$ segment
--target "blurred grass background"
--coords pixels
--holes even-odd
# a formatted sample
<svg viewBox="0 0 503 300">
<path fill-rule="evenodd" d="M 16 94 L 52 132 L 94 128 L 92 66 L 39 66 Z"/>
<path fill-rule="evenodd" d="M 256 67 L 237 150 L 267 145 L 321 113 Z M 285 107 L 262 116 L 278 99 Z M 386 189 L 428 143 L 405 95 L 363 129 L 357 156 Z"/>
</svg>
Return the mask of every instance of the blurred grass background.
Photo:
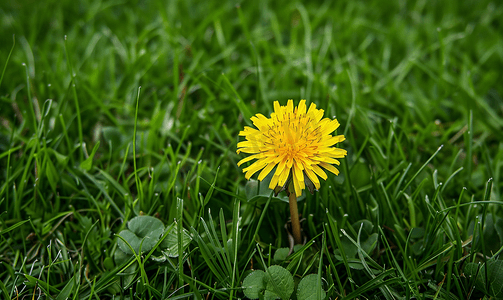
<svg viewBox="0 0 503 300">
<path fill-rule="evenodd" d="M 243 2 L 203 1 L 6 1 L 0 3 L 0 259 L 0 288 L 5 299 L 43 294 L 52 299 L 61 294 L 83 299 L 119 297 L 123 299 L 180 297 L 242 298 L 241 283 L 250 270 L 267 268 L 276 249 L 289 246 L 283 226 L 289 218 L 286 203 L 261 197 L 252 202 L 235 153 L 238 134 L 256 112 L 269 116 L 274 101 L 306 99 L 324 110 L 327 117 L 336 117 L 347 140 L 339 146 L 350 153 L 341 166 L 341 176 L 330 176 L 319 192 L 299 202 L 305 234 L 318 242 L 300 251 L 304 255 L 278 262 L 299 278 L 310 273 L 318 273 L 329 298 L 453 298 L 499 296 L 480 280 L 463 275 L 465 264 L 497 259 L 503 243 L 503 218 L 501 208 L 503 149 L 503 73 L 503 5 L 489 1 L 389 1 Z M 117 248 L 115 233 L 125 228 L 127 221 L 140 214 L 153 215 L 169 225 L 176 218 L 194 237 L 183 258 L 161 263 L 146 259 L 130 276 L 135 279 L 126 284 L 123 266 L 113 259 Z M 224 234 L 208 235 L 202 223 L 227 228 L 240 215 L 238 244 L 237 274 L 221 274 L 208 267 L 218 255 L 200 254 L 203 244 L 220 239 L 225 245 Z M 339 228 L 357 234 L 351 225 L 365 219 L 370 222 L 369 232 L 380 236 L 369 254 L 375 274 L 336 256 L 346 241 Z M 258 252 L 266 256 L 267 266 L 262 265 Z"/>
</svg>

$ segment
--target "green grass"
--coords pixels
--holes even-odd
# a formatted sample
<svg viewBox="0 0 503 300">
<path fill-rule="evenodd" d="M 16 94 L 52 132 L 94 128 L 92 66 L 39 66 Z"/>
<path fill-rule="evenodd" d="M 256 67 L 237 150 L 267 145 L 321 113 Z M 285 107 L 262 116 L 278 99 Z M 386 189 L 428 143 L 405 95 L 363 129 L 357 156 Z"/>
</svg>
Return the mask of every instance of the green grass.
<svg viewBox="0 0 503 300">
<path fill-rule="evenodd" d="M 496 1 L 411 1 L 320 2 L 254 1 L 235 3 L 220 1 L 4 1 L 0 2 L 0 299 L 91 299 L 244 299 L 243 280 L 253 270 L 265 270 L 272 265 L 281 265 L 293 275 L 296 283 L 313 273 L 329 299 L 476 299 L 503 296 L 500 253 L 503 248 L 502 174 L 503 160 L 503 6 Z M 298 203 L 307 244 L 288 257 L 280 257 L 281 248 L 289 246 L 284 224 L 289 220 L 289 205 L 267 195 L 251 199 L 235 151 L 239 132 L 257 112 L 268 116 L 276 99 L 285 105 L 287 99 L 306 99 L 325 110 L 325 116 L 338 118 L 346 141 L 338 146 L 348 150 L 338 176 L 330 176 L 319 191 Z M 155 216 L 166 225 L 163 238 L 177 247 L 171 256 L 163 255 L 161 240 L 140 255 L 121 256 L 118 233 L 127 228 L 127 222 L 139 215 Z M 190 234 L 191 242 L 182 248 L 184 234 Z"/>
</svg>

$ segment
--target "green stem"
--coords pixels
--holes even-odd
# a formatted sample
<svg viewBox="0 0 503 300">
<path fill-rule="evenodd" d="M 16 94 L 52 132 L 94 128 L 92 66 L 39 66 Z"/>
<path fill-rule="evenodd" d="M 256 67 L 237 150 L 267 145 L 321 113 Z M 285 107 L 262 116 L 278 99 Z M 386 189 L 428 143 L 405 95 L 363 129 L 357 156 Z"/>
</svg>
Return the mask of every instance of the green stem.
<svg viewBox="0 0 503 300">
<path fill-rule="evenodd" d="M 297 202 L 297 198 L 295 192 L 290 192 L 289 195 L 289 202 L 291 218 L 291 222 L 292 232 L 294 239 L 295 244 L 302 244 L 300 225 L 298 211 Z"/>
</svg>

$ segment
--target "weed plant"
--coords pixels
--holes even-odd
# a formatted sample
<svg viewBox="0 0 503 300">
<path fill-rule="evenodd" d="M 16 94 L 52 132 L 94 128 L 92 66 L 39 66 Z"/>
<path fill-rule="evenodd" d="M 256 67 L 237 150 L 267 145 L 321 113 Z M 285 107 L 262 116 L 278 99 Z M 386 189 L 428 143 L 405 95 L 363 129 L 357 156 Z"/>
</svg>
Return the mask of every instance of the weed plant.
<svg viewBox="0 0 503 300">
<path fill-rule="evenodd" d="M 68 1 L 4 1 L 0 2 L 0 294 L 2 299 L 233 299 L 251 297 L 306 299 L 497 299 L 503 297 L 503 265 L 500 255 L 503 244 L 502 180 L 503 154 L 503 5 L 497 1 L 316 1 L 307 3 L 284 1 Z M 275 99 L 285 106 L 287 99 L 308 99 L 342 124 L 338 131 L 348 139 L 338 146 L 348 151 L 339 176 L 330 175 L 317 192 L 299 197 L 299 206 L 306 243 L 290 254 L 286 225 L 289 215 L 289 205 L 253 180 L 248 182 L 236 164 L 241 158 L 236 153 L 239 132 L 256 112 L 269 116 Z"/>
</svg>

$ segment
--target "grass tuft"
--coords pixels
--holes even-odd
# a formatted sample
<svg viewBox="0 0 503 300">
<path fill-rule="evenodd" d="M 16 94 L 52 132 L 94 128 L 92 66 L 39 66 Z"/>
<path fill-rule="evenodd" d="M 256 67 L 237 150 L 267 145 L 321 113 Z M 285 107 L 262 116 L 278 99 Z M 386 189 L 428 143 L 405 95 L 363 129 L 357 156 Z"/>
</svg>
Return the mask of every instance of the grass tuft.
<svg viewBox="0 0 503 300">
<path fill-rule="evenodd" d="M 503 168 L 503 74 L 502 4 L 494 2 L 363 1 L 310 3 L 271 1 L 233 3 L 154 0 L 106 3 L 86 1 L 0 2 L 0 275 L 1 299 L 43 298 L 58 299 L 244 299 L 243 280 L 256 270 L 264 271 L 271 285 L 258 292 L 265 296 L 280 290 L 269 270 L 294 277 L 295 287 L 291 299 L 300 299 L 309 292 L 296 290 L 304 278 L 316 299 L 380 298 L 391 299 L 440 299 L 501 298 L 500 254 L 503 250 L 502 172 Z M 298 203 L 306 244 L 291 249 L 288 232 L 288 205 L 272 194 L 265 194 L 255 182 L 247 182 L 236 163 L 242 158 L 234 152 L 244 126 L 253 126 L 250 117 L 258 113 L 268 116 L 273 111 L 272 102 L 305 99 L 339 120 L 346 141 L 337 146 L 348 150 L 338 176 L 329 176 L 315 195 L 307 194 Z M 157 231 L 138 225 L 142 242 L 122 234 L 131 220 L 156 219 Z"/>
</svg>

